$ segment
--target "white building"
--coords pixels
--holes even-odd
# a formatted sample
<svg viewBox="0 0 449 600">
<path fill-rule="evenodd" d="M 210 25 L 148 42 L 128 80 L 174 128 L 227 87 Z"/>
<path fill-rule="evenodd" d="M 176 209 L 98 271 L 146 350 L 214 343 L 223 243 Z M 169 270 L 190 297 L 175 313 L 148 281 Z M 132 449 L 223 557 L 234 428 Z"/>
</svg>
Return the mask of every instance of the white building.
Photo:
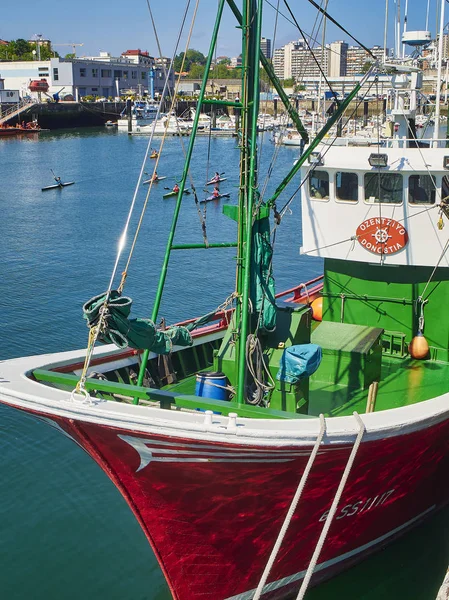
<svg viewBox="0 0 449 600">
<path fill-rule="evenodd" d="M 5 88 L 20 90 L 21 96 L 36 94 L 29 92 L 29 85 L 32 80 L 45 79 L 49 85 L 48 96 L 60 92 L 61 96 L 72 95 L 75 100 L 80 100 L 84 97 L 90 95 L 100 97 L 118 97 L 131 91 L 137 94 L 149 94 L 153 97 L 162 91 L 163 83 L 165 78 L 163 69 L 151 57 L 141 62 L 139 56 L 135 57 L 122 56 L 118 58 L 112 57 L 107 52 L 103 52 L 97 57 L 67 59 L 55 58 L 45 61 L 24 61 L 4 62 L 0 63 L 0 73 L 4 80 Z"/>
<path fill-rule="evenodd" d="M 338 77 L 346 75 L 347 63 L 347 57 L 348 45 L 343 41 L 334 41 L 329 46 L 328 73 L 326 74 L 332 77 Z"/>
<path fill-rule="evenodd" d="M 383 47 L 375 46 L 370 50 L 375 59 L 365 50 L 357 46 L 349 46 L 343 41 L 337 41 L 327 44 L 323 49 L 320 45 L 310 49 L 306 44 L 300 41 L 293 41 L 274 51 L 273 64 L 275 74 L 281 79 L 288 79 L 293 78 L 297 81 L 310 77 L 316 77 L 320 75 L 320 68 L 327 77 L 343 77 L 347 74 L 351 76 L 362 73 L 364 63 L 383 58 Z"/>
</svg>

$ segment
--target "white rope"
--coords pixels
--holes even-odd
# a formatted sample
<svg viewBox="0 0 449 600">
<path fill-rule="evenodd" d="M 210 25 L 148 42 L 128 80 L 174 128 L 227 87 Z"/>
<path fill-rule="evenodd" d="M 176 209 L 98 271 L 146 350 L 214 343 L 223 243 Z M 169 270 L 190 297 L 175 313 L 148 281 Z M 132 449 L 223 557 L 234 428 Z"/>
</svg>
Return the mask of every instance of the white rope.
<svg viewBox="0 0 449 600">
<path fill-rule="evenodd" d="M 324 415 L 320 413 L 320 430 L 313 449 L 310 455 L 305 469 L 303 473 L 292 501 L 274 546 L 255 593 L 252 600 L 259 600 L 268 577 L 279 551 L 300 499 L 311 469 L 313 465 L 324 435 L 326 426 Z"/>
<path fill-rule="evenodd" d="M 297 596 L 296 600 L 303 600 L 324 544 L 329 530 L 336 512 L 343 492 L 348 479 L 356 456 L 365 431 L 365 426 L 361 418 L 357 412 L 353 413 L 359 425 L 359 431 L 355 442 L 351 452 L 345 469 L 336 493 L 317 544 L 301 586 Z"/>
</svg>

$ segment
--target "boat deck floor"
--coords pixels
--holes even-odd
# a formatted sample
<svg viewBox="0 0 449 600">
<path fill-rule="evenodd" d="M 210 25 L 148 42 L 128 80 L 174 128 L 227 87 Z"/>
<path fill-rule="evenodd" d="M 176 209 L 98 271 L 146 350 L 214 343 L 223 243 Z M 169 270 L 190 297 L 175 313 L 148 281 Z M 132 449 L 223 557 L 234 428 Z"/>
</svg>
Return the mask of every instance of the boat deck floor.
<svg viewBox="0 0 449 600">
<path fill-rule="evenodd" d="M 399 359 L 383 356 L 382 361 L 382 369 L 376 403 L 375 412 L 414 404 L 440 395 L 449 390 L 449 364 L 435 361 L 420 361 L 409 358 Z M 355 411 L 362 413 L 366 412 L 368 389 L 354 390 L 345 385 L 334 384 L 312 381 L 310 385 L 309 410 L 309 415 L 317 415 L 322 413 L 326 416 L 342 416 L 351 414 Z"/>
<path fill-rule="evenodd" d="M 382 373 L 375 406 L 375 411 L 379 411 L 414 404 L 440 395 L 449 390 L 449 364 L 435 361 L 420 361 L 409 358 L 400 359 L 383 356 L 382 361 Z M 310 391 L 308 412 L 309 416 L 318 415 L 322 413 L 326 416 L 342 416 L 349 415 L 356 411 L 362 414 L 366 412 L 368 389 L 352 389 L 345 385 L 328 383 L 312 380 L 310 384 Z M 182 394 L 195 394 L 196 376 L 192 375 L 174 384 L 164 386 L 163 390 L 168 390 Z"/>
</svg>

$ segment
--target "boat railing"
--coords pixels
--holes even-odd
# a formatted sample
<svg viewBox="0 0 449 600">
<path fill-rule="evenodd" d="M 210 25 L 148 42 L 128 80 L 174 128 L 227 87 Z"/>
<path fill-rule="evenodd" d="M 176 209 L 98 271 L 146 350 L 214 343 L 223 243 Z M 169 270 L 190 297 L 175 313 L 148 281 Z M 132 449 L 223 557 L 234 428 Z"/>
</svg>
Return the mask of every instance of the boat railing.
<svg viewBox="0 0 449 600">
<path fill-rule="evenodd" d="M 2 112 L 0 116 L 0 125 L 2 125 L 12 118 L 19 115 L 19 114 L 37 101 L 32 98 L 26 98 L 21 100 L 21 101 L 10 108 Z"/>
<path fill-rule="evenodd" d="M 445 138 L 434 139 L 424 138 L 382 138 L 378 140 L 374 137 L 356 136 L 343 137 L 323 139 L 322 144 L 343 147 L 356 147 L 375 146 L 381 148 L 409 148 L 420 148 L 424 149 L 429 148 L 446 148 L 449 140 Z"/>
<path fill-rule="evenodd" d="M 276 299 L 285 299 L 285 301 L 293 303 L 305 303 L 310 302 L 322 291 L 323 285 L 323 274 L 306 282 L 284 291 L 276 294 Z M 233 309 L 222 311 L 218 311 L 208 324 L 193 331 L 192 335 L 193 339 L 216 333 L 227 330 L 233 311 Z M 91 360 L 91 366 L 96 366 L 102 364 L 132 357 L 140 354 L 144 351 L 128 348 L 119 353 L 115 352 L 107 356 L 95 357 Z M 81 362 L 62 365 L 53 368 L 52 371 L 63 373 L 69 373 L 83 368 L 84 362 Z M 175 323 L 176 326 L 185 326 L 197 320 L 194 318 Z"/>
</svg>

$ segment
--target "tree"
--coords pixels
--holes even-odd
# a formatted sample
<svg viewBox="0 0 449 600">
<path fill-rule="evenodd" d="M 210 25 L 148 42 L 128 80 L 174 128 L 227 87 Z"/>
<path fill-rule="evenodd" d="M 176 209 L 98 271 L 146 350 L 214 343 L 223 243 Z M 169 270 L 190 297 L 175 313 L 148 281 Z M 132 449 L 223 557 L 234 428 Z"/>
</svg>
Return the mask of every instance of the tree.
<svg viewBox="0 0 449 600">
<path fill-rule="evenodd" d="M 30 43 L 25 40 L 19 37 L 15 42 L 14 40 L 9 43 L 9 46 L 12 54 L 19 59 L 23 57 L 23 56 L 27 54 L 31 54 L 33 48 Z"/>
<path fill-rule="evenodd" d="M 367 73 L 369 69 L 370 69 L 372 65 L 372 61 L 366 61 L 363 65 L 361 69 L 361 73 Z"/>
<path fill-rule="evenodd" d="M 236 78 L 240 77 L 236 69 L 228 69 L 225 63 L 219 63 L 212 69 L 211 73 L 211 77 L 218 79 Z"/>
<path fill-rule="evenodd" d="M 190 69 L 188 76 L 191 79 L 202 79 L 202 78 L 204 74 L 204 69 L 205 69 L 204 65 L 197 64 L 193 64 Z"/>
<path fill-rule="evenodd" d="M 206 65 L 206 57 L 202 53 L 198 51 L 193 49 L 189 49 L 186 53 L 182 52 L 175 57 L 174 64 L 174 68 L 175 72 L 185 71 L 189 72 L 193 64 Z"/>
<path fill-rule="evenodd" d="M 284 88 L 289 88 L 294 86 L 295 85 L 295 81 L 294 78 L 287 78 L 289 79 L 284 79 L 282 83 Z"/>
<path fill-rule="evenodd" d="M 50 44 L 41 44 L 39 50 L 37 47 L 37 43 L 29 42 L 21 38 L 11 41 L 6 45 L 0 46 L 0 59 L 5 60 L 33 61 L 40 55 L 41 60 L 48 60 L 55 56 L 59 58 L 59 54 L 53 51 Z M 36 54 L 32 54 L 34 50 Z"/>
</svg>

